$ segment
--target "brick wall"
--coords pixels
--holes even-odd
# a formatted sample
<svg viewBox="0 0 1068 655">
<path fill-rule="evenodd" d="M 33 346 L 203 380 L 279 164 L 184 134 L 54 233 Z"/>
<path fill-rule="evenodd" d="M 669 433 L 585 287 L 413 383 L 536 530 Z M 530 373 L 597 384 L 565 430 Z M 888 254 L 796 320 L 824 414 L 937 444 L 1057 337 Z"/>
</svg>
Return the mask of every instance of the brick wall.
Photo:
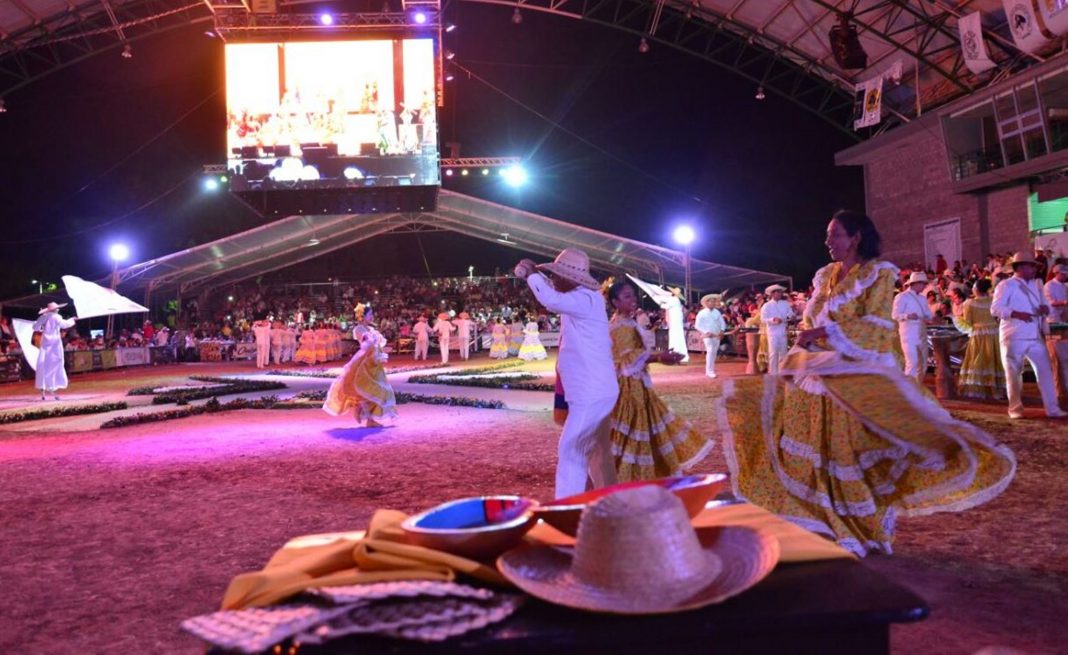
<svg viewBox="0 0 1068 655">
<path fill-rule="evenodd" d="M 961 221 L 962 255 L 967 261 L 985 263 L 986 252 L 1008 252 L 1026 248 L 1028 241 L 1027 201 L 1030 186 L 1026 183 L 968 194 L 956 194 L 951 189 L 947 159 L 940 131 L 936 129 L 923 129 L 870 155 L 865 166 L 866 211 L 877 225 L 883 237 L 885 259 L 900 264 L 922 260 L 924 255 L 923 236 L 924 224 L 959 217 Z"/>
</svg>

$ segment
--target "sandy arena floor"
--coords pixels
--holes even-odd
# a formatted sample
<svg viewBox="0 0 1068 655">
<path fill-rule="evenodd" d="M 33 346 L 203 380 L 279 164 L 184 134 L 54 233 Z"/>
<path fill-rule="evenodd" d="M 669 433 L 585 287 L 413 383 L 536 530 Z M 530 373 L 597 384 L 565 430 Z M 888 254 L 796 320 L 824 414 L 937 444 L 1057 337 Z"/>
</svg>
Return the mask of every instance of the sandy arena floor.
<svg viewBox="0 0 1068 655">
<path fill-rule="evenodd" d="M 456 497 L 486 493 L 519 493 L 541 499 L 551 498 L 557 431 L 549 416 L 550 395 L 531 392 L 504 393 L 507 411 L 405 404 L 397 427 L 364 430 L 317 410 L 239 411 L 98 431 L 101 415 L 0 426 L 0 582 L 0 651 L 11 653 L 202 653 L 201 644 L 178 629 L 180 620 L 215 608 L 230 577 L 260 567 L 279 545 L 298 534 L 363 528 L 374 509 L 384 507 L 413 511 Z M 900 521 L 895 556 L 869 557 L 865 563 L 922 594 L 934 608 L 927 622 L 893 628 L 893 648 L 898 653 L 968 653 L 997 644 L 1032 653 L 1064 652 L 1068 637 L 1064 598 L 1068 592 L 1067 531 L 1064 508 L 1068 502 L 1068 424 L 1044 420 L 1035 408 L 1024 421 L 1009 422 L 1002 406 L 955 403 L 949 407 L 959 417 L 977 422 L 1010 445 L 1019 457 L 1018 477 L 1003 496 L 967 513 Z M 255 374 L 249 363 L 166 366 L 74 376 L 64 403 L 119 399 L 134 386 L 174 384 L 190 374 Z M 703 400 L 702 368 L 696 362 L 684 367 L 654 367 L 654 383 L 673 408 L 699 425 L 712 425 L 712 410 Z M 37 404 L 31 382 L 0 386 L 0 411 Z M 475 396 L 480 390 L 417 385 L 419 392 Z M 702 471 L 725 471 L 718 449 L 697 468 Z M 723 374 L 741 374 L 741 363 L 724 363 Z M 536 366 L 549 376 L 552 361 Z"/>
</svg>

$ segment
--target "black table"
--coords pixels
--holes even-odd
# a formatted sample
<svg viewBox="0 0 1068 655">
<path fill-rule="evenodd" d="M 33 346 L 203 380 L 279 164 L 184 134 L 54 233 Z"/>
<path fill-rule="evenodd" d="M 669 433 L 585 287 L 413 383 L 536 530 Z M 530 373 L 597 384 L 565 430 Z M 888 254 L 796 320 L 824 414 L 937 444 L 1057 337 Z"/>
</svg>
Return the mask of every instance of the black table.
<svg viewBox="0 0 1068 655">
<path fill-rule="evenodd" d="M 611 655 L 663 653 L 789 653 L 793 655 L 809 653 L 889 653 L 889 624 L 920 621 L 930 613 L 926 603 L 914 593 L 853 560 L 834 560 L 799 564 L 783 564 L 756 587 L 724 603 L 684 613 L 644 617 L 625 617 L 579 612 L 532 600 L 506 621 L 441 643 L 426 644 L 362 636 L 341 639 L 319 646 L 302 643 L 298 654 L 385 653 L 400 655 L 434 655 L 464 653 L 493 654 Z"/>
</svg>

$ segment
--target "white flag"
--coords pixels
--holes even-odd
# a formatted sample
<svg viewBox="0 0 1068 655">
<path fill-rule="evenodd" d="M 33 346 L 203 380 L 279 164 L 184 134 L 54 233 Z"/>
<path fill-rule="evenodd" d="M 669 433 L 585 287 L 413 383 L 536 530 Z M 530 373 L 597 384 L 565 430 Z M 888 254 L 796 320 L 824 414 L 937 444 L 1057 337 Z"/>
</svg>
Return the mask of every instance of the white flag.
<svg viewBox="0 0 1068 655">
<path fill-rule="evenodd" d="M 673 294 L 669 291 L 658 285 L 646 282 L 628 273 L 627 276 L 632 281 L 643 291 L 651 297 L 660 307 L 665 307 L 666 302 Z"/>
<path fill-rule="evenodd" d="M 36 371 L 36 367 L 39 354 L 39 349 L 32 344 L 32 339 L 34 322 L 21 319 L 13 318 L 11 322 L 15 333 L 16 338 L 23 352 L 24 357 L 32 369 Z"/>
<path fill-rule="evenodd" d="M 883 81 L 883 77 L 880 75 L 857 85 L 855 89 L 856 99 L 859 105 L 856 112 L 857 117 L 854 123 L 854 130 L 875 125 L 881 121 L 881 112 Z"/>
<path fill-rule="evenodd" d="M 1037 14 L 1032 0 L 1003 0 L 1007 21 L 1016 46 L 1025 52 L 1034 53 L 1049 43 L 1053 36 L 1045 27 L 1044 23 Z"/>
<path fill-rule="evenodd" d="M 112 289 L 107 288 L 71 275 L 66 275 L 61 277 L 65 285 L 67 293 L 74 303 L 78 319 L 127 313 L 149 312 L 148 308 L 129 300 Z"/>
<path fill-rule="evenodd" d="M 982 32 L 982 16 L 980 11 L 975 11 L 960 18 L 958 25 L 963 55 L 967 67 L 975 74 L 980 74 L 995 67 L 996 63 L 989 58 Z"/>
</svg>

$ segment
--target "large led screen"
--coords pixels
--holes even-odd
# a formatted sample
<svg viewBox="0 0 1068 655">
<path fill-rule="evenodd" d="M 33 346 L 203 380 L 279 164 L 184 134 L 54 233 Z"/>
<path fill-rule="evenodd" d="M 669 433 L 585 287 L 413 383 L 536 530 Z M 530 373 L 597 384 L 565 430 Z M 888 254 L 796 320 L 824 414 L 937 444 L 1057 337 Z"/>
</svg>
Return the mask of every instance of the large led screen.
<svg viewBox="0 0 1068 655">
<path fill-rule="evenodd" d="M 238 43 L 226 44 L 227 134 L 227 155 L 233 190 L 321 189 L 439 185 L 440 179 L 437 144 L 434 41 L 430 38 L 408 39 L 311 42 Z"/>
</svg>

